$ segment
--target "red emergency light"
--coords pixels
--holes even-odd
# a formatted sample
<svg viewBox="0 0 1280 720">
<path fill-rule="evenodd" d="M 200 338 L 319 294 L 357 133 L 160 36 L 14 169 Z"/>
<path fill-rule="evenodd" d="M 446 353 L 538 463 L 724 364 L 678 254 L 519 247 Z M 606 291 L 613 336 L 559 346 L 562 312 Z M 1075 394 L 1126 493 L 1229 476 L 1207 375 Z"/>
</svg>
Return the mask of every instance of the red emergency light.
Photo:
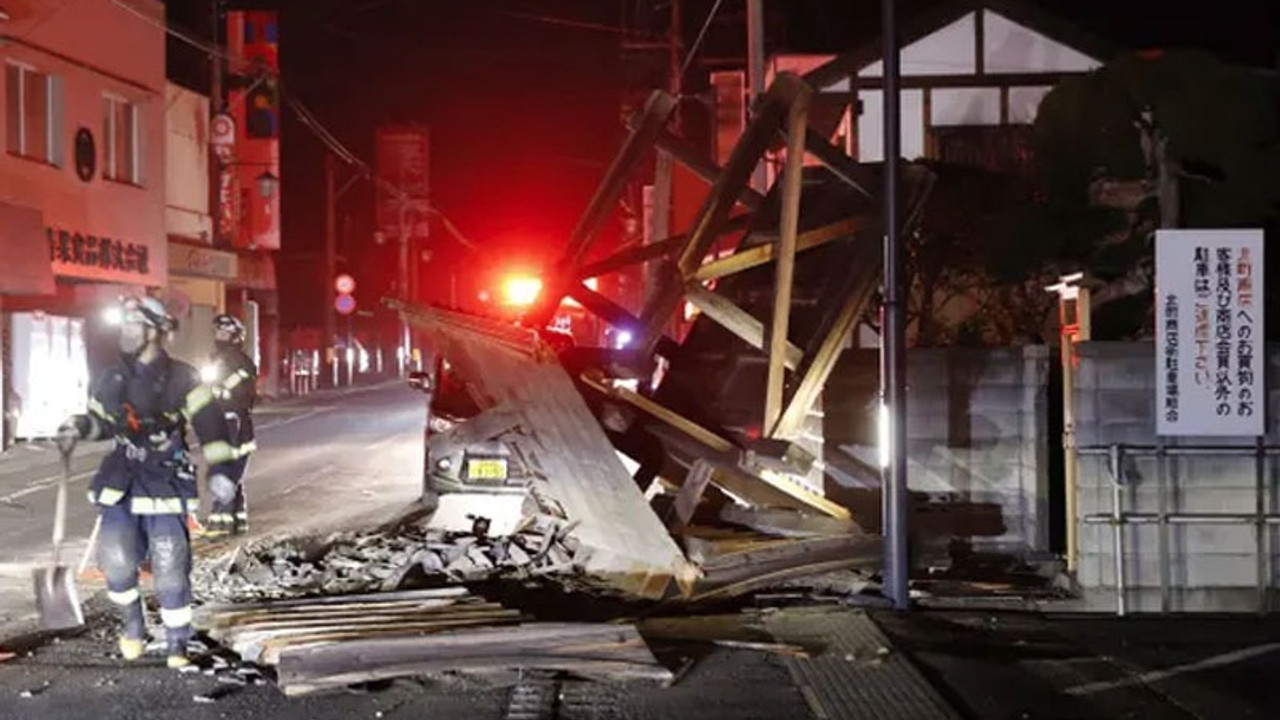
<svg viewBox="0 0 1280 720">
<path fill-rule="evenodd" d="M 542 281 L 537 278 L 526 276 L 509 276 L 504 282 L 504 296 L 507 304 L 519 306 L 529 306 L 535 301 L 542 288 Z"/>
</svg>

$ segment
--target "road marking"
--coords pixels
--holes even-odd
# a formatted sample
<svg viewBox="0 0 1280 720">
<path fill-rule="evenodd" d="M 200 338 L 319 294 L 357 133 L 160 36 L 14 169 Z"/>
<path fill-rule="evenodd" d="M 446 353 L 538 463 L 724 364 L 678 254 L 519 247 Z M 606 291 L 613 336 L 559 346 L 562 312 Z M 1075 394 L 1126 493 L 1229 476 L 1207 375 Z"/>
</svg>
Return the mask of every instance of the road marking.
<svg viewBox="0 0 1280 720">
<path fill-rule="evenodd" d="M 8 495 L 0 496 L 0 505 L 22 508 L 22 504 L 14 502 L 18 499 L 45 489 L 55 487 L 62 474 L 58 474 L 37 480 L 22 489 Z M 307 419 L 338 409 L 340 405 L 328 405 L 316 407 L 303 413 L 277 421 L 256 426 L 256 430 L 263 431 L 279 427 Z M 341 395 L 355 394 L 359 392 L 387 387 L 397 381 L 391 381 L 370 387 L 354 388 L 337 393 Z M 98 471 L 94 469 L 70 477 L 67 482 L 77 482 L 91 477 Z"/>
<path fill-rule="evenodd" d="M 7 504 L 14 504 L 12 501 L 33 493 L 56 486 L 63 475 L 59 474 L 35 481 L 23 489 L 4 496 L 0 496 L 0 503 Z M 70 476 L 67 481 L 71 483 L 86 479 L 97 473 L 96 469 Z"/>
<path fill-rule="evenodd" d="M 1280 650 L 1280 643 L 1270 643 L 1246 648 L 1203 659 L 1195 662 L 1159 670 L 1145 672 L 1120 680 L 1096 682 L 1065 689 L 1064 694 L 1080 696 L 1094 694 L 1124 687 L 1157 682 L 1180 675 L 1229 665 Z"/>
<path fill-rule="evenodd" d="M 322 406 L 301 414 L 277 421 L 256 426 L 256 430 L 261 431 L 270 429 L 313 417 L 322 413 L 332 411 L 339 406 Z"/>
</svg>

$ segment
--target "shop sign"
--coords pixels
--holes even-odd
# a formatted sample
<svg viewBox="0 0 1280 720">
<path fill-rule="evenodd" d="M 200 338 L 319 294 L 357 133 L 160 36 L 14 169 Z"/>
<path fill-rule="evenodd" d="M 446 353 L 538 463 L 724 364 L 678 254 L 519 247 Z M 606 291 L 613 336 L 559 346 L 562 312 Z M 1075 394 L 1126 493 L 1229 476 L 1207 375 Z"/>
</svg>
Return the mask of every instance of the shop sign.
<svg viewBox="0 0 1280 720">
<path fill-rule="evenodd" d="M 77 274 L 74 269 L 92 269 L 146 276 L 152 272 L 150 250 L 146 244 L 111 238 L 46 228 L 46 233 L 51 261 L 59 274 Z M 63 269 L 72 269 L 71 273 L 64 273 Z"/>
<path fill-rule="evenodd" d="M 206 248 L 170 242 L 169 251 L 169 267 L 171 272 L 177 274 L 199 276 L 230 280 L 236 279 L 237 273 L 237 256 L 232 253 Z"/>
</svg>

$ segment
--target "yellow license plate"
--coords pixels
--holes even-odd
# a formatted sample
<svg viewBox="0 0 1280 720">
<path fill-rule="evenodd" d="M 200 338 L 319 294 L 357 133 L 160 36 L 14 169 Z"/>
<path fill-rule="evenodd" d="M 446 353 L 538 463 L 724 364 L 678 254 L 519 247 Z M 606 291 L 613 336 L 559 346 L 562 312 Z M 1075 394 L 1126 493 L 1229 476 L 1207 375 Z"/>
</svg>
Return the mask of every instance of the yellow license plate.
<svg viewBox="0 0 1280 720">
<path fill-rule="evenodd" d="M 507 461 L 503 459 L 470 459 L 467 466 L 467 478 L 474 480 L 505 480 L 507 476 Z"/>
</svg>

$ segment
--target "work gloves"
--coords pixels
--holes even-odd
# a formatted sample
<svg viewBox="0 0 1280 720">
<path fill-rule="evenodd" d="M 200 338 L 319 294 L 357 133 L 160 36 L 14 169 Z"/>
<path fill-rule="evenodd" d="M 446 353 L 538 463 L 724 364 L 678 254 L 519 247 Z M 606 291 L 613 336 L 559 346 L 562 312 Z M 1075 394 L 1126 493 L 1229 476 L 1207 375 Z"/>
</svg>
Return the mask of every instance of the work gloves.
<svg viewBox="0 0 1280 720">
<path fill-rule="evenodd" d="M 237 484 L 227 476 L 222 474 L 214 474 L 209 477 L 209 487 L 211 495 L 216 502 L 223 504 L 229 504 L 233 502 L 235 498 L 237 489 Z"/>
<path fill-rule="evenodd" d="M 61 453 L 67 455 L 71 453 L 80 439 L 87 437 L 91 431 L 91 421 L 87 415 L 74 415 L 66 420 L 58 429 L 55 438 L 55 443 Z"/>
</svg>

